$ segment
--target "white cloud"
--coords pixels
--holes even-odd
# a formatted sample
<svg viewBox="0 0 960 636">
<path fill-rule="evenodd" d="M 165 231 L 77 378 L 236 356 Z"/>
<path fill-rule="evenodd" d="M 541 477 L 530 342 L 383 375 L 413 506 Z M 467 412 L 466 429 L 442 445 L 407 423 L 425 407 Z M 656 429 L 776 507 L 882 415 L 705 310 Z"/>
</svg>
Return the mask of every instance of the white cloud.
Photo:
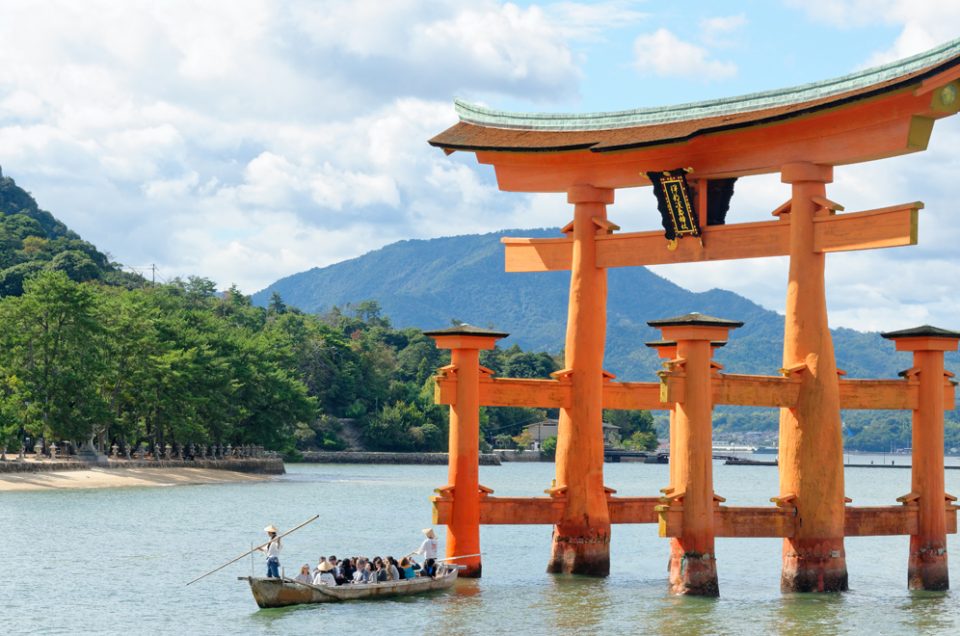
<svg viewBox="0 0 960 636">
<path fill-rule="evenodd" d="M 398 239 L 490 230 L 514 208 L 497 197 L 489 171 L 468 166 L 468 157 L 447 158 L 424 141 L 456 121 L 451 105 L 453 94 L 518 95 L 535 99 L 575 92 L 580 74 L 558 19 L 540 9 L 486 0 L 466 5 L 452 0 L 419 0 L 275 4 L 264 0 L 195 3 L 179 0 L 162 3 L 50 2 L 0 4 L 0 160 L 7 172 L 71 227 L 124 263 L 157 262 L 166 276 L 200 274 L 253 291 L 286 274 L 353 256 Z"/>
<path fill-rule="evenodd" d="M 826 23 L 839 28 L 850 29 L 876 24 L 899 25 L 902 30 L 891 47 L 883 51 L 877 52 L 865 61 L 865 66 L 871 66 L 898 59 L 928 50 L 939 44 L 956 38 L 960 32 L 960 3 L 952 0 L 786 0 L 786 4 L 801 10 L 808 14 L 813 20 Z"/>
<path fill-rule="evenodd" d="M 280 277 L 355 256 L 394 241 L 513 228 L 563 225 L 573 214 L 563 195 L 528 195 L 498 192 L 490 166 L 478 166 L 469 152 L 445 156 L 424 141 L 455 122 L 452 96 L 533 104 L 575 97 L 580 88 L 580 55 L 597 41 L 629 47 L 628 28 L 647 23 L 657 6 L 624 0 L 522 6 L 491 0 L 463 3 L 452 0 L 345 1 L 277 3 L 266 0 L 134 2 L 9 1 L 0 6 L 0 165 L 48 209 L 117 260 L 134 265 L 156 262 L 163 277 L 198 274 L 251 293 Z M 839 168 L 827 195 L 854 210 L 925 198 L 919 247 L 829 257 L 828 281 L 833 323 L 891 328 L 891 317 L 951 324 L 944 317 L 960 315 L 955 285 L 957 232 L 952 230 L 958 165 L 950 150 L 960 144 L 960 125 L 939 122 L 928 153 L 861 166 Z M 652 26 L 636 40 L 637 62 L 653 75 L 715 79 L 733 76 L 738 68 L 715 54 L 748 26 L 743 15 L 700 18 L 690 12 L 696 42 Z M 783 306 L 785 264 L 783 258 L 657 268 L 659 272 L 692 289 L 730 288 L 777 310 Z M 891 0 L 869 20 L 898 20 L 904 26 L 897 50 L 920 46 L 924 38 L 941 41 L 958 32 L 954 3 L 906 9 L 908 3 Z M 788 197 L 789 188 L 770 175 L 740 181 L 730 219 L 761 220 Z M 627 231 L 659 227 L 649 190 L 620 191 L 609 216 Z M 830 20 L 859 20 L 856 3 L 828 3 L 841 6 Z"/>
<path fill-rule="evenodd" d="M 595 2 L 557 2 L 544 7 L 544 11 L 565 36 L 572 40 L 588 40 L 601 41 L 605 39 L 605 34 L 611 30 L 627 28 L 637 23 L 647 20 L 650 14 L 636 8 L 645 3 L 629 0 L 607 0 Z"/>
<path fill-rule="evenodd" d="M 681 40 L 667 28 L 661 28 L 654 32 L 640 35 L 634 41 L 634 65 L 643 73 L 652 73 L 661 76 L 671 76 L 696 78 L 702 81 L 708 81 L 727 78 L 736 75 L 738 69 L 734 63 L 712 59 L 707 49 Z"/>
<path fill-rule="evenodd" d="M 729 16 L 721 16 L 705 18 L 700 21 L 700 28 L 703 40 L 710 46 L 728 46 L 732 44 L 731 38 L 747 24 L 747 17 L 743 14 L 738 14 Z"/>
<path fill-rule="evenodd" d="M 447 95 L 451 93 L 488 94 L 492 92 L 532 96 L 553 97 L 570 94 L 579 78 L 579 71 L 565 39 L 565 31 L 536 5 L 527 8 L 487 0 L 471 3 L 460 3 L 453 0 L 427 0 L 383 3 L 376 0 L 341 0 L 318 4 L 302 3 L 290 11 L 290 19 L 299 31 L 308 53 L 316 59 L 337 60 L 337 71 L 361 83 L 375 84 L 380 95 L 399 96 L 413 91 L 422 96 Z"/>
</svg>

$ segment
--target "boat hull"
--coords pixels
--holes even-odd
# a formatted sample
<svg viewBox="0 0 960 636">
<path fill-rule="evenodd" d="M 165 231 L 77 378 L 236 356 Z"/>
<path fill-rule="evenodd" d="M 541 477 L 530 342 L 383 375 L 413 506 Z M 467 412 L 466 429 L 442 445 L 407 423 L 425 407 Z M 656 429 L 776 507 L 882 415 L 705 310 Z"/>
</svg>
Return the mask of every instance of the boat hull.
<svg viewBox="0 0 960 636">
<path fill-rule="evenodd" d="M 425 593 L 431 591 L 449 589 L 457 579 L 458 571 L 454 569 L 436 578 L 422 577 L 400 581 L 365 584 L 349 584 L 337 586 L 317 586 L 283 578 L 237 577 L 248 582 L 256 602 L 260 608 L 273 608 L 304 604 L 331 603 L 355 600 L 368 600 Z"/>
</svg>

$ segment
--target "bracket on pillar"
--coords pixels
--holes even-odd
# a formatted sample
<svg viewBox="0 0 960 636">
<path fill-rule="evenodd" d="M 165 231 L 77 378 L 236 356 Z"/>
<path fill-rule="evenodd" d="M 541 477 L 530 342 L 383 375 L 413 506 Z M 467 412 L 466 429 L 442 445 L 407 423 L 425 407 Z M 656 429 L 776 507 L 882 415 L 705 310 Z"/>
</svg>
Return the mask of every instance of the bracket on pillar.
<svg viewBox="0 0 960 636">
<path fill-rule="evenodd" d="M 805 361 L 791 366 L 782 368 L 779 371 L 781 375 L 788 378 L 797 376 L 809 370 L 809 368 Z"/>
<path fill-rule="evenodd" d="M 780 218 L 782 220 L 784 220 L 784 215 L 788 215 L 792 208 L 792 200 L 788 200 L 779 206 L 771 212 L 772 216 Z"/>
<path fill-rule="evenodd" d="M 788 508 L 792 507 L 794 509 L 795 515 L 797 510 L 796 505 L 796 495 L 792 493 L 770 498 L 770 501 L 775 504 L 776 507 L 781 508 Z"/>
<path fill-rule="evenodd" d="M 590 220 L 598 227 L 597 234 L 611 234 L 615 231 L 620 230 L 620 226 L 608 220 L 598 217 L 594 217 Z"/>
<path fill-rule="evenodd" d="M 906 506 L 917 506 L 920 498 L 920 495 L 912 491 L 905 495 L 896 498 L 896 500 Z"/>
<path fill-rule="evenodd" d="M 844 211 L 845 207 L 842 205 L 824 197 L 820 196 L 814 196 L 810 199 L 819 206 L 828 210 L 831 215 L 838 211 Z"/>
<path fill-rule="evenodd" d="M 552 486 L 549 488 L 544 490 L 544 493 L 548 495 L 552 498 L 565 498 L 567 490 L 567 486 Z"/>
</svg>

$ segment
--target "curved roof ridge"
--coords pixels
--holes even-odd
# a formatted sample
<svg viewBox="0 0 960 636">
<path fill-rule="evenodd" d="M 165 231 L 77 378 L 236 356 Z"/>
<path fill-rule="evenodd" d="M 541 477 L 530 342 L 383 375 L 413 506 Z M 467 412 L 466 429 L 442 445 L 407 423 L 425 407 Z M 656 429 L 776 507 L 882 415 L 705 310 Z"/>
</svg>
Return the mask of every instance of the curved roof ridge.
<svg viewBox="0 0 960 636">
<path fill-rule="evenodd" d="M 666 106 L 580 114 L 552 113 L 520 113 L 497 110 L 455 99 L 456 111 L 462 122 L 497 128 L 549 131 L 575 130 L 580 131 L 617 129 L 678 122 L 752 111 L 800 103 L 858 90 L 935 66 L 960 55 L 960 37 L 922 53 L 885 64 L 831 79 L 785 88 L 746 94 L 740 96 Z"/>
</svg>

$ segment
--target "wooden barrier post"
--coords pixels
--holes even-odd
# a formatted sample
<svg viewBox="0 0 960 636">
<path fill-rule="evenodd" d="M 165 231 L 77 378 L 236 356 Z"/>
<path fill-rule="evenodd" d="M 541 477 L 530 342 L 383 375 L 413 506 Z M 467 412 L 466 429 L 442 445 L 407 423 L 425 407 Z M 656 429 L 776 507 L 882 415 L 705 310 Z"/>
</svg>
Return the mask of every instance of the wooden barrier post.
<svg viewBox="0 0 960 636">
<path fill-rule="evenodd" d="M 574 221 L 564 229 L 572 235 L 573 243 L 568 315 L 565 343 L 565 367 L 570 373 L 572 398 L 570 407 L 560 410 L 556 456 L 556 488 L 565 492 L 566 504 L 561 520 L 554 528 L 548 572 L 606 576 L 609 572 L 610 520 L 603 480 L 603 445 L 602 422 L 603 396 L 603 363 L 606 329 L 607 273 L 596 264 L 596 241 L 598 234 L 608 234 L 614 227 L 606 219 L 606 206 L 613 203 L 614 191 L 580 184 L 568 189 L 568 202 L 574 204 Z"/>
<path fill-rule="evenodd" d="M 796 536 L 784 539 L 781 589 L 785 592 L 816 592 L 843 591 L 848 588 L 844 543 L 844 497 L 843 456 L 838 377 L 831 336 L 828 325 L 824 280 L 825 254 L 815 249 L 815 219 L 829 216 L 830 210 L 825 207 L 825 184 L 832 181 L 832 167 L 807 163 L 793 163 L 782 166 L 782 181 L 793 185 L 789 215 L 790 231 L 790 261 L 785 317 L 783 368 L 789 371 L 802 370 L 802 385 L 795 408 L 781 408 L 779 442 L 780 500 L 793 500 L 798 519 Z"/>
<path fill-rule="evenodd" d="M 669 361 L 677 357 L 677 343 L 673 341 L 661 340 L 644 343 L 649 347 L 655 349 L 660 359 Z M 670 495 L 674 488 L 676 463 L 673 459 L 673 448 L 669 447 L 670 457 L 668 469 L 669 471 L 669 483 L 667 487 L 659 489 L 663 494 Z M 676 438 L 676 404 L 670 404 L 669 417 L 668 439 L 671 445 Z M 726 341 L 713 341 L 710 346 L 714 349 L 724 346 Z"/>
<path fill-rule="evenodd" d="M 944 351 L 957 351 L 960 333 L 927 326 L 885 333 L 881 336 L 895 341 L 897 351 L 913 351 L 913 368 L 905 373 L 909 376 L 916 374 L 919 385 L 919 399 L 917 407 L 912 414 L 912 491 L 906 498 L 916 502 L 919 509 L 917 533 L 910 536 L 910 547 L 908 569 L 908 588 L 914 590 L 947 590 L 949 586 L 946 534 L 946 513 L 947 501 L 944 482 L 944 391 L 947 380 L 944 368 Z"/>
<path fill-rule="evenodd" d="M 715 500 L 712 477 L 712 424 L 713 394 L 711 341 L 725 341 L 730 329 L 742 326 L 742 322 L 729 321 L 695 313 L 674 318 L 647 322 L 651 326 L 661 329 L 664 340 L 676 341 L 676 359 L 671 370 L 682 373 L 684 380 L 683 396 L 676 402 L 673 425 L 675 438 L 671 439 L 671 490 L 664 498 L 669 502 L 662 511 L 682 509 L 682 529 L 680 536 L 671 538 L 671 554 L 668 568 L 670 589 L 675 594 L 717 596 L 719 592 L 715 552 Z"/>
<path fill-rule="evenodd" d="M 423 333 L 435 340 L 438 348 L 451 350 L 451 366 L 445 370 L 456 375 L 456 396 L 450 407 L 449 434 L 448 484 L 442 490 L 453 499 L 452 512 L 447 528 L 446 556 L 476 555 L 456 561 L 467 568 L 461 571 L 460 576 L 480 578 L 482 570 L 479 533 L 480 519 L 479 444 L 479 389 L 480 375 L 479 350 L 494 349 L 495 341 L 509 334 L 464 325 L 451 328 Z"/>
</svg>

